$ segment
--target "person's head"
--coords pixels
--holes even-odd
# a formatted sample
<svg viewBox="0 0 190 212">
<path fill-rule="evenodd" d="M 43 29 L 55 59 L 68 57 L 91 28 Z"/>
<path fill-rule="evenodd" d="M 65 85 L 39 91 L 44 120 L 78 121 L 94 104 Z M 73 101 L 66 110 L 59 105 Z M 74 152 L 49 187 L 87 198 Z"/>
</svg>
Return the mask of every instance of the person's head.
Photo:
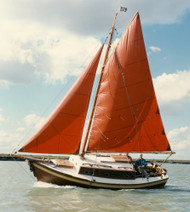
<svg viewBox="0 0 190 212">
<path fill-rule="evenodd" d="M 141 152 L 139 155 L 140 160 L 141 159 L 142 159 L 143 154 Z"/>
</svg>

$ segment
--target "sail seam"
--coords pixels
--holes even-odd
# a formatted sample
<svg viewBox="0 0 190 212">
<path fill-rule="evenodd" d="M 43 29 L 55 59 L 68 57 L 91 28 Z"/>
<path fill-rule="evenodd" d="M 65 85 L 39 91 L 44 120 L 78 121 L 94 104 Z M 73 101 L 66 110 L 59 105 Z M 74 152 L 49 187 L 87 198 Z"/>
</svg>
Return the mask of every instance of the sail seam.
<svg viewBox="0 0 190 212">
<path fill-rule="evenodd" d="M 63 114 L 75 117 L 83 117 L 84 115 L 75 114 L 77 115 L 68 113 L 60 112 L 58 113 L 60 114 L 64 115 Z"/>
<path fill-rule="evenodd" d="M 131 124 L 125 127 L 113 130 L 107 131 L 109 130 L 106 131 L 107 133 L 112 132 L 116 132 L 120 130 L 125 130 L 123 129 L 132 128 L 130 127 L 135 125 Z M 141 123 L 141 122 L 140 121 L 140 123 Z"/>
<path fill-rule="evenodd" d="M 142 80 L 138 82 L 131 84 L 129 84 L 125 86 L 125 85 L 122 87 L 121 88 L 127 87 L 131 87 L 135 85 L 143 84 L 143 83 L 151 81 L 150 80 L 150 78 L 149 78 L 145 80 Z"/>
<path fill-rule="evenodd" d="M 126 109 L 126 108 L 130 108 L 131 106 L 127 106 L 127 107 L 118 108 L 117 110 L 111 110 L 114 112 Z M 132 106 L 135 106 L 140 105 L 145 102 L 143 101 L 141 102 L 139 102 L 135 104 L 132 104 Z M 150 98 L 148 99 L 147 100 L 147 101 L 151 101 L 155 98 Z"/>
<path fill-rule="evenodd" d="M 89 94 L 76 93 L 76 95 L 85 96 L 87 96 L 88 98 Z"/>
<path fill-rule="evenodd" d="M 130 127 L 135 125 L 131 124 L 129 125 L 128 126 L 117 129 L 108 131 L 107 129 L 108 134 L 110 132 L 114 132 L 125 129 L 130 128 Z M 139 121 L 138 122 L 138 123 L 142 123 L 145 122 L 140 116 L 141 120 Z M 151 119 L 157 118 L 155 117 Z M 150 134 L 149 133 L 149 135 L 150 135 Z"/>
<path fill-rule="evenodd" d="M 145 61 L 146 63 L 146 58 L 143 59 L 138 61 L 139 62 L 136 61 L 131 63 L 127 63 L 126 66 L 130 66 L 136 64 L 141 63 Z"/>
<path fill-rule="evenodd" d="M 115 49 L 115 55 L 119 66 L 119 70 L 120 69 L 123 80 L 124 85 L 126 92 L 130 107 L 131 111 L 131 115 L 133 120 L 134 125 L 135 124 L 134 115 L 135 115 L 134 110 L 133 110 L 131 101 L 129 95 L 127 87 L 127 83 L 125 77 L 125 73 L 124 75 L 123 69 L 120 63 L 117 53 L 117 49 Z"/>
</svg>

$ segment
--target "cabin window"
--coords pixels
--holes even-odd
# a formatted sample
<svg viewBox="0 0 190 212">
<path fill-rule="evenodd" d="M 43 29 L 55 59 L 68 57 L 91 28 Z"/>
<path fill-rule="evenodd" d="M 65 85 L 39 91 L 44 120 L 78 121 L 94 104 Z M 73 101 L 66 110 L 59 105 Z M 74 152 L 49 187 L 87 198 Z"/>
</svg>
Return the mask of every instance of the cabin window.
<svg viewBox="0 0 190 212">
<path fill-rule="evenodd" d="M 125 174 L 125 178 L 128 179 L 131 177 L 127 174 Z"/>
<path fill-rule="evenodd" d="M 104 173 L 104 177 L 110 177 L 110 173 L 106 173 L 108 172 Z"/>
<path fill-rule="evenodd" d="M 88 170 L 84 170 L 84 174 L 87 175 L 91 174 L 90 173 L 90 171 Z"/>
</svg>

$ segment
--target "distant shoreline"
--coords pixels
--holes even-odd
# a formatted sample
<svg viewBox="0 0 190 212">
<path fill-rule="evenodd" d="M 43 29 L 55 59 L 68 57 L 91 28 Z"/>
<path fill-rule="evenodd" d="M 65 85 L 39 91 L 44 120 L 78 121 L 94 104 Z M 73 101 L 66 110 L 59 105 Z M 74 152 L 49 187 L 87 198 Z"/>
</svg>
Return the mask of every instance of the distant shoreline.
<svg viewBox="0 0 190 212">
<path fill-rule="evenodd" d="M 10 154 L 0 154 L 0 161 L 24 161 L 25 159 L 20 158 L 11 156 Z M 190 160 L 182 160 L 172 159 L 174 160 L 169 159 L 164 163 L 175 164 L 190 164 Z M 154 162 L 155 161 L 158 163 L 163 163 L 164 159 L 160 159 L 156 160 L 154 158 Z M 148 162 L 152 161 L 151 159 L 147 159 Z M 35 157 L 33 156 L 25 156 L 28 157 Z"/>
</svg>

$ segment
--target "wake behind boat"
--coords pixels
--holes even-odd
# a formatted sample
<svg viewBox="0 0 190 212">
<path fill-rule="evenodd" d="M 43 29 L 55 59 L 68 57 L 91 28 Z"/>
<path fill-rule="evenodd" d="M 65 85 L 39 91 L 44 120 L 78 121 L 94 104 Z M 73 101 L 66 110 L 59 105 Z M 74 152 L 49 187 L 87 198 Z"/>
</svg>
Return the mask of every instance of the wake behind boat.
<svg viewBox="0 0 190 212">
<path fill-rule="evenodd" d="M 133 153 L 172 153 L 162 122 L 154 90 L 145 48 L 142 32 L 139 13 L 136 14 L 129 25 L 108 60 L 108 57 L 115 25 L 117 13 L 111 30 L 106 52 L 90 118 L 84 141 L 82 141 L 82 137 L 95 75 L 103 47 L 100 48 L 91 62 L 67 94 L 42 128 L 29 142 L 19 149 L 19 152 L 28 153 L 49 154 L 70 155 L 69 159 L 39 159 L 26 157 L 27 161 L 37 180 L 60 185 L 74 185 L 83 187 L 117 189 L 153 188 L 165 185 L 168 179 L 167 171 L 159 166 L 149 165 L 145 167 L 149 177 L 146 177 L 139 172 L 134 165 L 124 153 L 128 152 Z"/>
</svg>

